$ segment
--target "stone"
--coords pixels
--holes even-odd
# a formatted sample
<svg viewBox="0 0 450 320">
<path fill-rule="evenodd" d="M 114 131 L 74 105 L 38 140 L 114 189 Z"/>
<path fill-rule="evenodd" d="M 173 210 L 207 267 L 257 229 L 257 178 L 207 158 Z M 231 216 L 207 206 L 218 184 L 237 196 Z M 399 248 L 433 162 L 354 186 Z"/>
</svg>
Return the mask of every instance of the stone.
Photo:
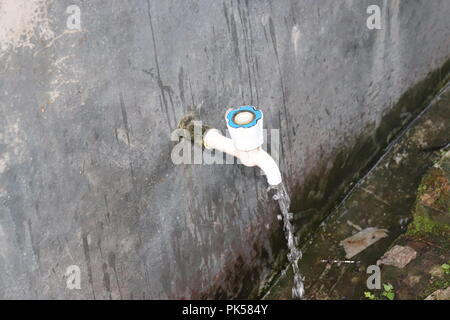
<svg viewBox="0 0 450 320">
<path fill-rule="evenodd" d="M 379 240 L 383 238 L 387 237 L 387 229 L 381 229 L 370 227 L 359 232 L 354 235 L 343 240 L 339 243 L 344 247 L 346 254 L 346 258 L 349 259 L 353 257 L 365 249 Z"/>
<path fill-rule="evenodd" d="M 430 275 L 435 278 L 442 278 L 444 275 L 444 271 L 441 266 L 442 265 L 436 265 L 432 267 L 429 272 Z"/>
<path fill-rule="evenodd" d="M 382 265 L 381 264 L 394 266 L 398 268 L 404 268 L 408 264 L 417 257 L 417 253 L 412 247 L 396 245 L 389 250 L 389 251 L 384 254 L 378 262 L 378 265 Z"/>
<path fill-rule="evenodd" d="M 450 287 L 449 287 L 445 289 L 441 289 L 437 290 L 424 299 L 427 300 L 450 300 Z"/>
</svg>

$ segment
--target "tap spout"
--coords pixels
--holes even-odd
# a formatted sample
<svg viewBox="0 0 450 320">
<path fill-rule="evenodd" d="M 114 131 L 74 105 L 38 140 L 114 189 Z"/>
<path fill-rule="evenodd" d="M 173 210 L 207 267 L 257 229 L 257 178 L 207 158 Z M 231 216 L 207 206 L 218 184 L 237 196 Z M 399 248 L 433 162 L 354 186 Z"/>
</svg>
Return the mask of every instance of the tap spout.
<svg viewBox="0 0 450 320">
<path fill-rule="evenodd" d="M 203 140 L 206 149 L 215 149 L 233 156 L 237 158 L 246 166 L 250 167 L 257 166 L 263 171 L 267 178 L 268 184 L 271 186 L 279 185 L 282 181 L 281 173 L 277 164 L 273 158 L 265 151 L 261 147 L 248 151 L 237 150 L 232 139 L 224 136 L 216 129 L 210 129 L 205 132 Z"/>
</svg>

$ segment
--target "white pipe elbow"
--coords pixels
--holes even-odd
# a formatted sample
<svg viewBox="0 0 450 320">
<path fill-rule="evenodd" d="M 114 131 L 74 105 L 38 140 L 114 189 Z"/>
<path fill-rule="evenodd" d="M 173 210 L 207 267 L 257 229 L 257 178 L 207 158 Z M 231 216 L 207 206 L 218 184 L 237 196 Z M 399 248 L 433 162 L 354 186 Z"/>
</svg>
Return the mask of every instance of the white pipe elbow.
<svg viewBox="0 0 450 320">
<path fill-rule="evenodd" d="M 273 158 L 265 151 L 261 148 L 258 148 L 256 152 L 252 157 L 255 164 L 257 166 L 263 171 L 266 176 L 269 185 L 274 186 L 280 184 L 282 181 L 281 173 L 277 164 Z"/>
<path fill-rule="evenodd" d="M 273 158 L 265 151 L 260 147 L 256 149 L 248 151 L 241 151 L 236 148 L 233 142 L 233 140 L 224 136 L 216 129 L 210 129 L 205 133 L 204 140 L 204 146 L 208 149 L 215 149 L 233 156 L 237 158 L 246 166 L 250 167 L 257 166 L 263 171 L 267 178 L 268 184 L 272 186 L 279 185 L 282 181 L 281 173 L 278 166 Z"/>
<path fill-rule="evenodd" d="M 205 133 L 203 141 L 206 149 L 213 149 L 218 150 L 227 154 L 229 154 L 235 157 L 238 157 L 238 151 L 235 147 L 233 142 L 231 139 L 224 136 L 216 129 L 210 129 Z"/>
</svg>

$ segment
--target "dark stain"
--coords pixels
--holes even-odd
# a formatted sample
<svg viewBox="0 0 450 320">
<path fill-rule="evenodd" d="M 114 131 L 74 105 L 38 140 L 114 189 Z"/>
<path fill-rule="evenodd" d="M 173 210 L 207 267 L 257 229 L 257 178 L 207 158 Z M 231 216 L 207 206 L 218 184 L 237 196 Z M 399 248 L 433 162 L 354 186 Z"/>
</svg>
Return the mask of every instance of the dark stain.
<svg viewBox="0 0 450 320">
<path fill-rule="evenodd" d="M 184 86 L 184 71 L 183 67 L 180 67 L 178 75 L 178 84 L 180 96 L 181 102 L 182 100 L 183 108 L 185 108 L 186 102 L 185 103 Z"/>
<path fill-rule="evenodd" d="M 241 4 L 240 0 L 238 0 L 238 10 L 241 24 L 244 37 L 244 52 L 247 68 L 248 81 L 250 94 L 250 104 L 254 105 L 253 104 L 253 82 L 251 70 L 251 66 L 253 66 L 253 62 L 251 58 L 252 48 L 252 39 L 249 34 L 250 30 L 250 26 L 248 12 L 244 12 L 245 8 L 241 8 Z"/>
<path fill-rule="evenodd" d="M 132 162 L 131 157 L 130 155 L 129 163 L 130 171 L 131 181 L 133 185 L 134 188 L 136 188 L 136 183 L 135 185 L 136 179 L 134 171 Z"/>
<path fill-rule="evenodd" d="M 268 44 L 269 41 L 266 30 L 265 26 L 261 23 L 263 30 L 265 39 Z"/>
<path fill-rule="evenodd" d="M 97 241 L 97 245 L 99 249 L 101 258 L 103 259 L 103 253 L 101 243 L 101 239 L 100 237 Z"/>
<path fill-rule="evenodd" d="M 161 92 L 161 95 L 168 123 L 169 128 L 171 132 L 176 125 L 176 118 L 172 99 L 171 94 L 172 90 L 169 86 L 165 86 L 162 80 L 158 58 L 158 50 L 157 50 L 155 34 L 152 19 L 150 7 L 150 1 L 148 0 L 147 3 L 147 9 L 151 31 L 154 51 L 154 59 L 156 67 L 157 75 L 157 82 Z M 175 125 L 172 125 L 171 120 L 169 114 L 167 97 L 166 96 L 166 92 L 168 92 L 170 100 L 172 104 L 172 111 Z"/>
<path fill-rule="evenodd" d="M 114 128 L 114 132 L 117 144 L 118 142 L 119 144 L 118 133 L 117 128 Z M 83 164 L 83 168 L 82 173 L 84 173 L 84 161 Z"/>
<path fill-rule="evenodd" d="M 107 196 L 108 195 L 104 194 L 104 199 L 106 211 L 106 215 L 109 222 L 111 214 L 110 212 L 108 203 Z"/>
<path fill-rule="evenodd" d="M 283 130 L 281 115 L 281 111 L 279 109 L 278 114 L 278 123 L 280 130 L 279 139 L 280 137 L 280 143 L 279 141 L 280 147 L 280 155 L 284 155 Z M 283 167 L 286 167 L 286 157 L 281 157 L 281 161 L 283 162 Z M 283 177 L 284 180 L 286 177 L 286 173 L 285 175 L 284 170 L 281 170 Z"/>
<path fill-rule="evenodd" d="M 191 93 L 191 97 L 192 109 L 196 108 L 195 107 L 195 101 L 193 92 L 192 87 L 191 81 L 189 77 L 188 78 L 189 88 Z"/>
<path fill-rule="evenodd" d="M 34 204 L 36 216 L 39 218 L 40 218 L 39 203 L 36 201 Z"/>
<path fill-rule="evenodd" d="M 120 94 L 120 101 L 122 117 L 125 128 L 127 138 L 128 146 L 130 146 L 130 130 L 127 113 L 124 101 L 122 91 Z M 131 180 L 134 187 L 135 185 L 135 176 L 132 163 L 131 154 L 129 154 L 129 162 Z M 117 131 L 116 134 L 117 136 Z"/>
<path fill-rule="evenodd" d="M 238 68 L 240 76 L 242 77 L 242 65 L 240 57 L 239 43 L 237 30 L 235 18 L 233 13 L 231 16 L 231 29 L 232 41 L 234 49 L 234 53 L 238 63 Z"/>
<path fill-rule="evenodd" d="M 8 195 L 7 199 L 2 203 L 10 210 L 8 210 L 10 217 L 14 224 L 14 232 L 16 239 L 17 244 L 21 251 L 25 250 L 24 246 L 25 240 L 25 231 L 26 213 L 24 209 L 24 200 L 23 195 L 17 192 L 17 190 L 21 190 L 22 186 L 20 185 L 20 181 L 22 176 L 28 176 L 28 168 L 25 168 L 24 165 L 18 165 L 12 170 L 8 170 L 1 175 L 4 179 Z M 53 187 L 52 184 L 49 189 Z"/>
<path fill-rule="evenodd" d="M 143 72 L 148 75 L 152 78 L 155 78 L 156 77 L 153 71 L 155 70 L 152 68 L 148 69 L 142 69 L 142 73 Z"/>
<path fill-rule="evenodd" d="M 281 91 L 282 95 L 282 100 L 283 110 L 286 126 L 288 149 L 290 150 L 290 154 L 289 158 L 292 159 L 292 148 L 291 133 L 289 117 L 287 109 L 287 100 L 282 72 L 278 53 L 276 36 L 275 32 L 275 28 L 271 17 L 269 17 L 269 29 L 272 40 L 273 47 L 276 57 L 279 74 Z M 288 170 L 292 171 L 292 166 L 290 165 Z M 282 128 L 280 125 L 280 129 Z"/>
<path fill-rule="evenodd" d="M 128 145 L 130 145 L 130 133 L 128 119 L 126 109 L 124 102 L 123 95 L 121 91 L 120 96 L 120 102 L 122 117 L 126 132 L 127 137 Z"/>
<path fill-rule="evenodd" d="M 108 293 L 110 301 L 112 299 L 112 295 L 110 279 L 109 273 L 107 271 L 108 267 L 106 263 L 103 263 L 102 267 L 103 273 L 103 285 Z"/>
<path fill-rule="evenodd" d="M 284 22 L 287 30 L 290 30 L 289 24 L 286 15 L 284 18 Z"/>
<path fill-rule="evenodd" d="M 27 220 L 30 237 L 31 244 L 32 248 L 37 260 L 38 265 L 40 266 L 40 250 L 33 233 L 31 220 L 29 219 Z"/>
<path fill-rule="evenodd" d="M 228 10 L 225 4 L 225 1 L 223 4 L 223 10 L 226 21 L 227 26 L 229 33 L 230 31 L 230 24 L 228 14 Z"/>
<path fill-rule="evenodd" d="M 161 112 L 164 112 L 165 111 L 164 108 L 161 95 L 159 95 L 160 106 Z"/>
<path fill-rule="evenodd" d="M 257 62 L 257 57 L 254 53 L 253 42 L 254 37 L 253 35 L 253 31 L 250 14 L 248 3 L 248 0 L 245 0 L 246 8 L 246 20 L 245 18 L 247 25 L 248 32 L 247 30 L 248 38 L 248 45 L 250 49 L 249 57 L 252 65 L 253 81 L 256 97 L 256 105 L 259 105 L 259 95 L 257 81 L 257 71 L 258 67 Z"/>
<path fill-rule="evenodd" d="M 277 58 L 278 59 L 279 59 L 277 46 L 277 42 L 276 38 L 275 29 L 272 18 L 270 16 L 269 19 L 269 31 L 271 36 L 273 48 L 274 48 L 275 54 Z"/>
<path fill-rule="evenodd" d="M 88 277 L 92 292 L 94 299 L 96 299 L 96 298 L 93 285 L 93 279 L 91 263 L 90 255 L 89 251 L 89 247 L 87 237 L 87 235 L 83 235 L 82 239 L 85 258 L 86 263 L 88 271 Z"/>
<path fill-rule="evenodd" d="M 116 268 L 116 257 L 114 253 L 112 252 L 111 251 L 108 255 L 108 260 L 109 266 L 113 269 L 119 293 L 121 299 L 123 299 L 123 298 L 120 285 Z"/>
</svg>

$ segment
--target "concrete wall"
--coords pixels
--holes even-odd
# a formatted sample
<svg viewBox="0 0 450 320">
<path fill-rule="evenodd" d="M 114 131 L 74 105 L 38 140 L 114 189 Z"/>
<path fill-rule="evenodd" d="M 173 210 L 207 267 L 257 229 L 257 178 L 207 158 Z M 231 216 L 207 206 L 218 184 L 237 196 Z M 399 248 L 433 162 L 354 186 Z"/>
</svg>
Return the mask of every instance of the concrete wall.
<svg viewBox="0 0 450 320">
<path fill-rule="evenodd" d="M 195 111 L 209 124 L 224 130 L 223 113 L 229 105 L 255 104 L 264 110 L 266 128 L 281 128 L 282 158 L 281 167 L 290 191 L 324 204 L 327 194 L 319 190 L 330 181 L 337 155 L 354 147 L 359 136 L 372 137 L 383 116 L 407 89 L 444 63 L 450 54 L 450 2 L 446 0 L 374 0 L 190 1 L 98 0 L 92 1 L 0 0 L 0 298 L 153 298 L 228 297 L 256 295 L 260 281 L 266 279 L 282 254 L 283 238 L 275 204 L 267 197 L 265 180 L 255 169 L 234 165 L 174 165 L 169 158 L 173 144 L 169 136 L 184 113 Z M 382 30 L 370 30 L 366 28 L 367 6 L 378 3 L 382 10 Z M 67 290 L 64 274 L 71 264 L 81 268 L 81 290 Z M 75 3 L 81 8 L 81 30 L 68 30 L 66 7 Z M 405 108 L 402 119 L 409 119 Z M 316 181 L 311 189 L 307 181 Z"/>
</svg>

